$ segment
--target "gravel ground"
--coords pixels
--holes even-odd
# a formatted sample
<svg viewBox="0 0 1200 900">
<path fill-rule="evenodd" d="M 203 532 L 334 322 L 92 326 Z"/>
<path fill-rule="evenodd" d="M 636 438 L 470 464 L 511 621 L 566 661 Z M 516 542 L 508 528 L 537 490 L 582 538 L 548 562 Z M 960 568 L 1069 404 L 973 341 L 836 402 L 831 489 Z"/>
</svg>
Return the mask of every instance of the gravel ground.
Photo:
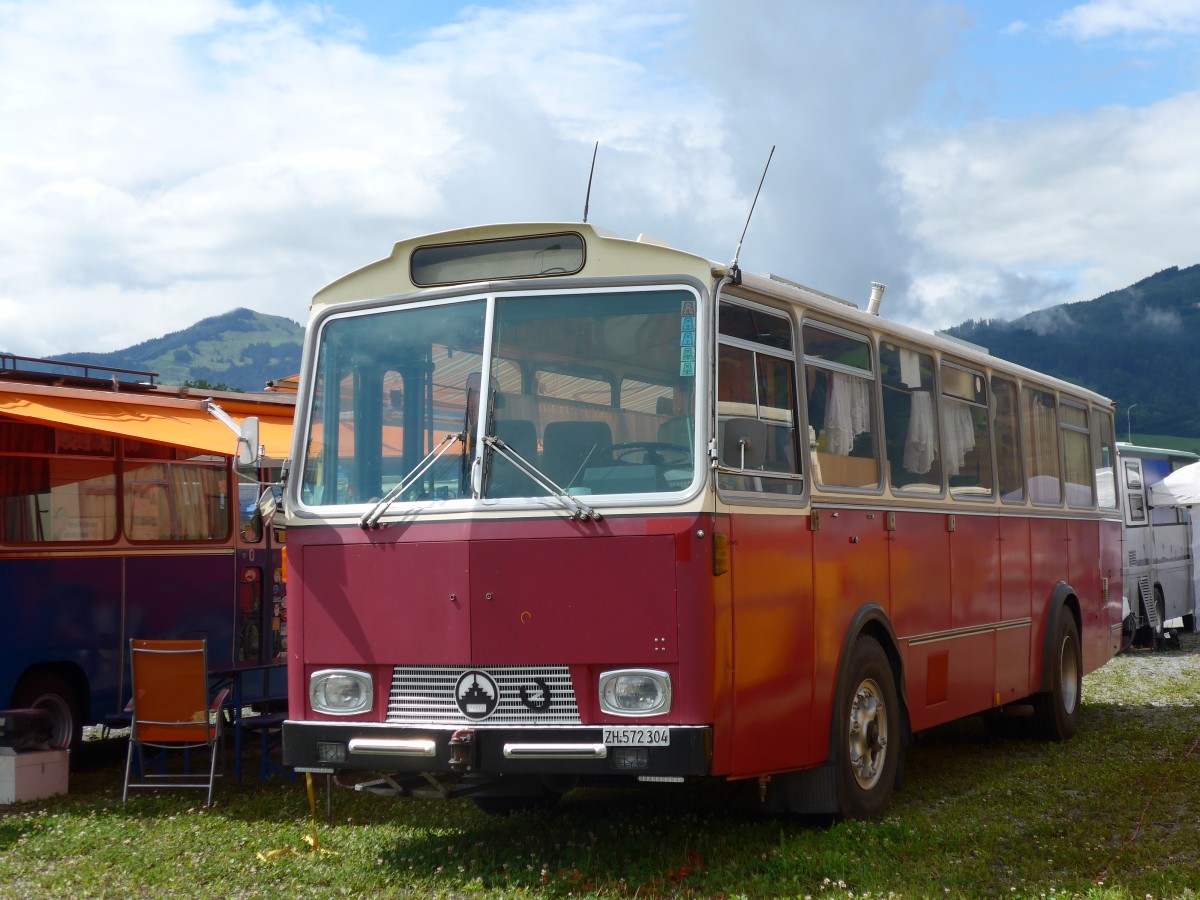
<svg viewBox="0 0 1200 900">
<path fill-rule="evenodd" d="M 1084 703 L 1136 704 L 1153 707 L 1157 706 L 1194 705 L 1200 703 L 1200 634 L 1172 631 L 1173 636 L 1178 639 L 1177 648 L 1173 638 L 1169 649 L 1133 648 L 1115 657 L 1104 666 L 1084 679 Z"/>
</svg>

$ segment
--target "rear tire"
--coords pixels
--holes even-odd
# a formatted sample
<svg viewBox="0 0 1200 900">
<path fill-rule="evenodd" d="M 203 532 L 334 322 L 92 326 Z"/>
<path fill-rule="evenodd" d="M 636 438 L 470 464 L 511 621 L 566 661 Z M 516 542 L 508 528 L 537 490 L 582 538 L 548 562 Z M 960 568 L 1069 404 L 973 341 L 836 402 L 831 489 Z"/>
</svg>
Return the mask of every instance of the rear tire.
<svg viewBox="0 0 1200 900">
<path fill-rule="evenodd" d="M 56 672 L 43 671 L 30 673 L 22 677 L 13 693 L 13 708 L 45 709 L 50 713 L 52 721 L 52 731 L 49 743 L 51 747 L 78 750 L 82 742 L 82 717 L 80 700 L 69 680 Z"/>
<path fill-rule="evenodd" d="M 894 677 L 887 655 L 877 640 L 863 634 L 855 641 L 844 683 L 840 686 L 835 711 L 835 776 L 839 811 L 845 819 L 873 819 L 884 813 L 890 801 L 903 751 L 900 711 Z"/>
<path fill-rule="evenodd" d="M 1045 664 L 1049 671 L 1050 689 L 1034 696 L 1034 731 L 1036 736 L 1048 740 L 1063 741 L 1073 736 L 1078 726 L 1082 696 L 1082 665 L 1079 632 L 1073 616 L 1069 610 L 1063 609 L 1060 614 L 1052 644 Z"/>
</svg>

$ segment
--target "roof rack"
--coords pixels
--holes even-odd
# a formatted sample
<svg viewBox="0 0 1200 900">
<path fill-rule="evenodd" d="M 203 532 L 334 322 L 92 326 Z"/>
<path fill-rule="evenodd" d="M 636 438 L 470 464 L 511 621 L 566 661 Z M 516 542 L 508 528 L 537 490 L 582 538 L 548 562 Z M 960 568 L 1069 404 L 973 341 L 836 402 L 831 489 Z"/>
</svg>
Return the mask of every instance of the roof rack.
<svg viewBox="0 0 1200 900">
<path fill-rule="evenodd" d="M 0 353 L 0 380 L 27 381 L 53 384 L 92 387 L 110 387 L 114 390 L 128 389 L 155 390 L 158 373 L 91 364 L 19 356 Z"/>
</svg>

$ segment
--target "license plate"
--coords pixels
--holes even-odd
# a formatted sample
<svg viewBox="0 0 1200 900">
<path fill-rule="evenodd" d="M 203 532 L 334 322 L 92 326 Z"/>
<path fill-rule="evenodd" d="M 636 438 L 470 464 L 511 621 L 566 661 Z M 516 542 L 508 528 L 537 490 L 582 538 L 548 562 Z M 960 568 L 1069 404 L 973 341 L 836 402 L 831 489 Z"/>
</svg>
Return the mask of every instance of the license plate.
<svg viewBox="0 0 1200 900">
<path fill-rule="evenodd" d="M 603 743 L 607 746 L 656 747 L 670 745 L 670 730 L 665 727 L 605 727 L 603 731 Z"/>
</svg>

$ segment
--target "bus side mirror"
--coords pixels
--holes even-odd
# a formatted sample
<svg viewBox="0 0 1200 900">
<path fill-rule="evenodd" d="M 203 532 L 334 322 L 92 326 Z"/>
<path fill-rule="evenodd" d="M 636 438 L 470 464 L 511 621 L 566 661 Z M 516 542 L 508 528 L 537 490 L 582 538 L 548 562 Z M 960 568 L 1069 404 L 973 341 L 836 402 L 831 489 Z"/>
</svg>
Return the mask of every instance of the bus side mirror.
<svg viewBox="0 0 1200 900">
<path fill-rule="evenodd" d="M 768 434 L 766 424 L 760 420 L 745 418 L 730 418 L 724 424 L 724 431 L 722 453 L 722 462 L 725 466 L 745 470 L 763 469 L 765 461 L 765 452 Z"/>
<path fill-rule="evenodd" d="M 278 506 L 273 487 L 267 487 L 260 497 L 257 503 L 257 509 L 264 526 L 269 525 L 272 519 L 278 510 Z"/>
<path fill-rule="evenodd" d="M 238 463 L 242 466 L 251 466 L 257 461 L 259 454 L 259 418 L 251 416 L 244 419 L 240 425 L 237 449 Z"/>
</svg>

